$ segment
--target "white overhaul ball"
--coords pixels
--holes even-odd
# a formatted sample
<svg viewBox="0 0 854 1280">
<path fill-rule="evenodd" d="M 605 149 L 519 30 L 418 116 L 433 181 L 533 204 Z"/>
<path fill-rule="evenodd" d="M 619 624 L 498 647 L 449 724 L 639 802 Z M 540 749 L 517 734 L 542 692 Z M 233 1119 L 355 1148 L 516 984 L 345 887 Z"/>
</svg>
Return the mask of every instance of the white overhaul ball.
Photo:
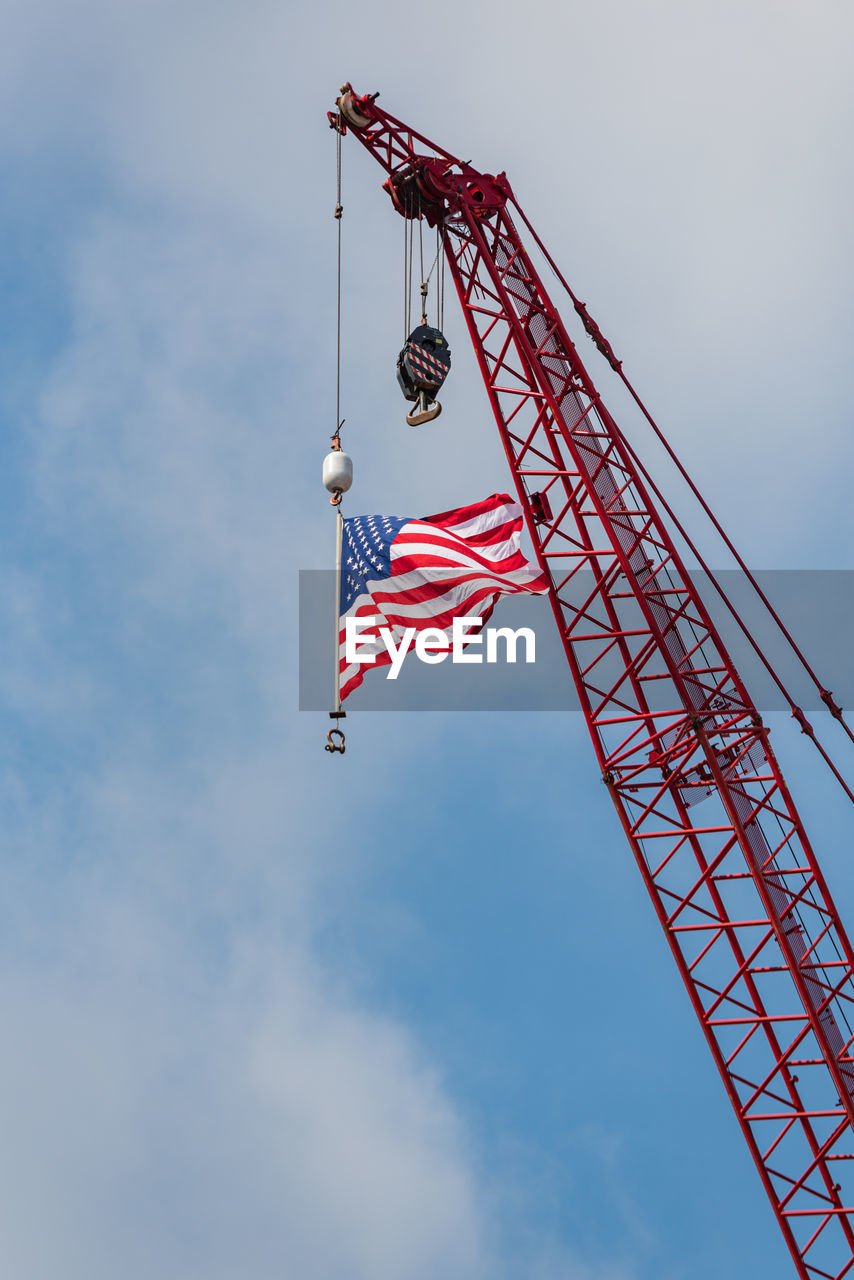
<svg viewBox="0 0 854 1280">
<path fill-rule="evenodd" d="M 325 458 L 323 462 L 322 475 L 323 484 L 330 493 L 343 493 L 348 491 L 352 485 L 353 475 L 353 465 L 351 457 L 341 450 L 333 450 Z"/>
</svg>

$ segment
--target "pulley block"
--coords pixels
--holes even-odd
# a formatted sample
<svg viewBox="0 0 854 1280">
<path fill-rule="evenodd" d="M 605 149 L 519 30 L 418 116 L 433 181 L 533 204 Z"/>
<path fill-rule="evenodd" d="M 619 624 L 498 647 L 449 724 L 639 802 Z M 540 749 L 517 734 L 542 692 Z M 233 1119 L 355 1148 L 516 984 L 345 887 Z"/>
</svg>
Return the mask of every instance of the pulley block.
<svg viewBox="0 0 854 1280">
<path fill-rule="evenodd" d="M 451 364 L 450 348 L 440 330 L 426 324 L 421 324 L 409 335 L 397 359 L 397 379 L 406 400 L 416 402 L 418 407 L 406 416 L 409 425 L 419 425 L 436 417 L 441 411 L 441 407 L 434 399 L 448 375 Z"/>
</svg>

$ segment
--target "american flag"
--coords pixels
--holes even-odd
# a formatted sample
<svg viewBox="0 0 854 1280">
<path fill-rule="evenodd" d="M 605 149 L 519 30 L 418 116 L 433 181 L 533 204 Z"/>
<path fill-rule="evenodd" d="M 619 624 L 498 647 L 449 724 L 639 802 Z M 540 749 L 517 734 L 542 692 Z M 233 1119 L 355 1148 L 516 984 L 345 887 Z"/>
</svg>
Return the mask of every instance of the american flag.
<svg viewBox="0 0 854 1280">
<path fill-rule="evenodd" d="M 359 653 L 376 655 L 373 666 L 389 665 L 391 659 L 378 629 L 388 627 L 398 645 L 406 628 L 444 630 L 449 649 L 453 617 L 479 617 L 485 625 L 501 595 L 520 593 L 544 594 L 548 589 L 547 577 L 526 561 L 520 550 L 522 508 L 508 494 L 496 494 L 474 505 L 422 518 L 373 516 L 352 517 L 343 521 L 341 590 L 339 626 L 339 669 L 342 700 L 363 681 L 364 663 L 346 664 L 345 627 L 347 616 L 379 618 L 375 626 L 359 631 Z"/>
</svg>

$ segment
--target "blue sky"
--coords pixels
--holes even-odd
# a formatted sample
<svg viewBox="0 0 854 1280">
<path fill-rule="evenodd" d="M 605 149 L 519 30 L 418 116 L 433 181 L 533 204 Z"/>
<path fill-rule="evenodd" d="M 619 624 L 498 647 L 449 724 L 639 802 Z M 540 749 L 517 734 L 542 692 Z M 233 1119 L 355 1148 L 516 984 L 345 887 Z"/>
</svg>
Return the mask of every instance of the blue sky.
<svg viewBox="0 0 854 1280">
<path fill-rule="evenodd" d="M 4 3 L 0 79 L 0 336 L 3 699 L 0 996 L 5 1036 L 0 1063 L 0 1236 L 6 1273 L 35 1280 L 290 1277 L 300 1280 L 674 1280 L 787 1275 L 783 1246 L 600 781 L 581 720 L 555 714 L 352 714 L 344 760 L 323 753 L 324 717 L 297 712 L 296 570 L 330 566 L 333 528 L 319 473 L 334 417 L 334 147 L 324 119 L 342 79 L 381 93 L 389 110 L 487 170 L 506 169 L 520 201 L 754 566 L 852 568 L 851 13 L 844 3 L 747 3 L 439 4 L 414 16 L 381 0 L 299 9 L 264 2 Z M 507 489 L 506 469 L 459 316 L 446 308 L 454 361 L 438 422 L 410 433 L 393 371 L 399 345 L 401 230 L 369 157 L 351 144 L 344 153 L 345 251 L 343 405 L 356 474 L 349 510 L 428 513 Z M 782 716 L 774 739 L 846 920 L 854 920 L 850 817 Z M 683 511 L 690 510 L 638 423 L 625 425 Z M 592 358 L 594 377 L 622 422 L 623 403 Z"/>
</svg>

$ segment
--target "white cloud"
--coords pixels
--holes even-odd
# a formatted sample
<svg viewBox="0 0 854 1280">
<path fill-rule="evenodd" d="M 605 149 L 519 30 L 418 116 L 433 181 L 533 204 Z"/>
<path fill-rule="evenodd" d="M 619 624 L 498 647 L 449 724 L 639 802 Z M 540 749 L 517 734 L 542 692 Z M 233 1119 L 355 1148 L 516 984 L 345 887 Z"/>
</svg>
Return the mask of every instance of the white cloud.
<svg viewBox="0 0 854 1280">
<path fill-rule="evenodd" d="M 0 1162 L 5 1259 L 11 1273 L 32 1276 L 150 1276 L 154 1270 L 175 1277 L 301 1274 L 319 1277 L 429 1277 L 439 1268 L 452 1277 L 483 1274 L 477 1198 L 459 1122 L 404 1031 L 334 995 L 310 963 L 298 954 L 266 951 L 203 971 L 197 957 L 130 902 L 87 910 L 64 937 L 63 970 L 7 968 L 1 991 L 7 1042 L 0 1073 L 5 1157 Z"/>
</svg>

